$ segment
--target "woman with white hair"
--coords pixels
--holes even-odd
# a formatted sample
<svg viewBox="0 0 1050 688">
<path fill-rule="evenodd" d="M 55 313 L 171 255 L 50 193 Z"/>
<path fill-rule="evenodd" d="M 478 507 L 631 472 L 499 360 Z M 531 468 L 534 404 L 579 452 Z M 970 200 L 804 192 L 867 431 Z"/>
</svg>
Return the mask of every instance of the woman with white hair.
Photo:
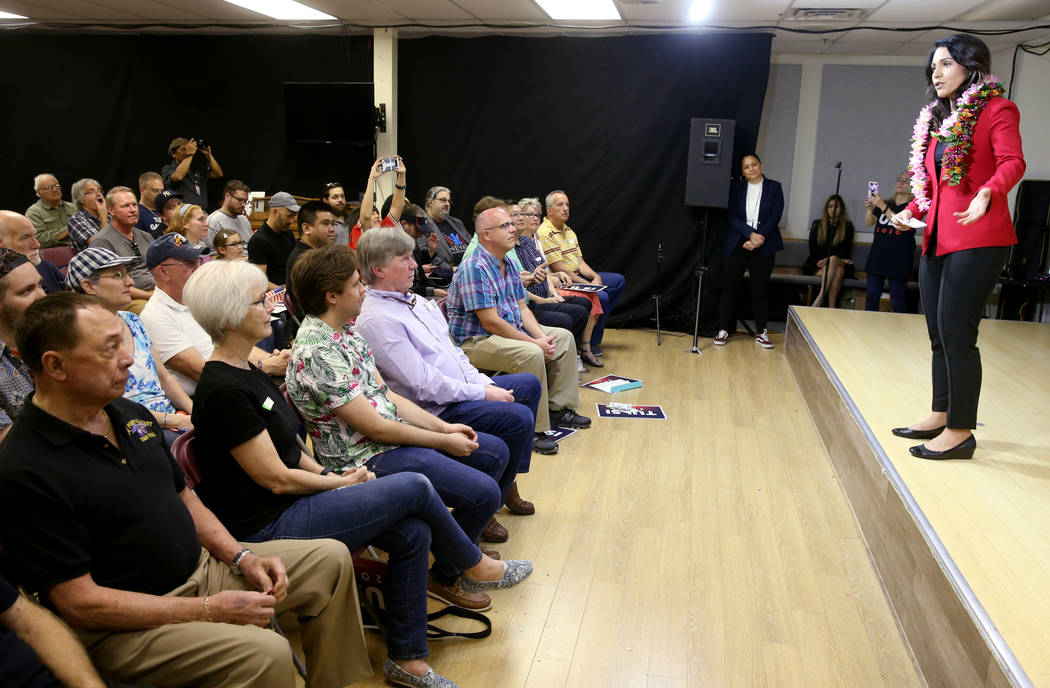
<svg viewBox="0 0 1050 688">
<path fill-rule="evenodd" d="M 266 275 L 249 263 L 222 260 L 210 262 L 197 270 L 183 289 L 184 302 L 216 345 L 196 388 L 194 412 L 196 453 L 202 478 L 195 491 L 239 541 L 255 542 L 284 538 L 335 538 L 352 550 L 372 543 L 389 554 L 389 571 L 386 586 L 388 659 L 383 672 L 395 684 L 409 686 L 456 686 L 427 665 L 426 611 L 428 549 L 463 572 L 460 585 L 474 591 L 507 587 L 522 581 L 532 571 L 531 561 L 497 561 L 484 555 L 455 522 L 428 480 L 417 473 L 406 472 L 377 479 L 365 466 L 336 473 L 325 468 L 301 451 L 296 441 L 297 418 L 270 377 L 248 361 L 254 343 L 270 334 L 271 303 L 266 300 Z"/>
<path fill-rule="evenodd" d="M 73 185 L 71 191 L 71 197 L 78 210 L 68 220 L 67 227 L 72 246 L 77 251 L 82 250 L 88 246 L 92 236 L 99 231 L 104 224 L 108 222 L 108 211 L 101 185 L 98 181 L 90 178 L 84 178 L 76 181 Z"/>
</svg>

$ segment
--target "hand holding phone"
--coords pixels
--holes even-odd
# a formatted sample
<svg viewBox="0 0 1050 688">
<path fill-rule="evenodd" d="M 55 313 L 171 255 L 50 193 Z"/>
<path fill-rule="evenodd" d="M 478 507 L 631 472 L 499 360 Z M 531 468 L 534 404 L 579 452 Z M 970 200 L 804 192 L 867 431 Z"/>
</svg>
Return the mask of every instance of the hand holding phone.
<svg viewBox="0 0 1050 688">
<path fill-rule="evenodd" d="M 868 196 L 873 196 L 879 194 L 879 181 L 868 181 Z"/>
</svg>

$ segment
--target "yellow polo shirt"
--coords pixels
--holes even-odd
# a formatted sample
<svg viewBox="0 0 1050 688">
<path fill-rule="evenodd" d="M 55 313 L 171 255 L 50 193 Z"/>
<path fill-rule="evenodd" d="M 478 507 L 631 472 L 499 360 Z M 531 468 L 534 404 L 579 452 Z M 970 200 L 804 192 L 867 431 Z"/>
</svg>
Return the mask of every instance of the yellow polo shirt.
<svg viewBox="0 0 1050 688">
<path fill-rule="evenodd" d="M 550 265 L 560 261 L 564 264 L 565 269 L 571 272 L 578 272 L 582 255 L 575 232 L 566 224 L 560 231 L 550 222 L 549 218 L 545 218 L 536 233 L 539 239 L 546 259 Z"/>
</svg>

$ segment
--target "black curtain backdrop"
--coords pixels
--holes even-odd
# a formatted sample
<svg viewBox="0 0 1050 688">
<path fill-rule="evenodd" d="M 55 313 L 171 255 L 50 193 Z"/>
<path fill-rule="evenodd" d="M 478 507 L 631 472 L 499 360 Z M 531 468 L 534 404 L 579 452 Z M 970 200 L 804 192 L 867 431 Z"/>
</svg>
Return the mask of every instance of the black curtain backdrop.
<svg viewBox="0 0 1050 688">
<path fill-rule="evenodd" d="M 399 147 L 408 168 L 409 199 L 419 201 L 429 186 L 440 184 L 452 188 L 453 214 L 469 223 L 475 201 L 487 193 L 502 198 L 543 197 L 554 188 L 566 189 L 572 205 L 569 223 L 579 235 L 585 258 L 594 269 L 624 273 L 628 283 L 613 323 L 649 319 L 656 282 L 657 244 L 663 245 L 661 316 L 692 326 L 696 294 L 694 272 L 700 257 L 699 213 L 683 204 L 691 117 L 736 119 L 736 155 L 755 147 L 768 76 L 771 34 L 707 34 L 584 38 L 424 38 L 399 41 Z M 714 254 L 725 216 L 724 211 L 711 211 L 710 254 Z M 716 292 L 705 285 L 705 314 Z"/>
<path fill-rule="evenodd" d="M 123 184 L 137 190 L 138 174 L 170 163 L 166 148 L 175 136 L 206 137 L 227 176 L 210 184 L 209 201 L 213 208 L 221 203 L 221 190 L 226 180 L 237 177 L 255 189 L 318 196 L 324 183 L 341 180 L 350 190 L 363 188 L 373 156 L 372 146 L 286 142 L 283 81 L 372 81 L 371 37 L 271 36 L 139 36 L 5 35 L 0 40 L 0 79 L 7 102 L 4 108 L 5 161 L 0 170 L 0 207 L 21 212 L 37 200 L 32 189 L 32 176 L 44 170 L 58 175 L 67 201 L 72 183 L 80 177 L 96 177 L 105 188 Z M 311 102 L 302 102 L 301 108 L 317 107 Z"/>
</svg>

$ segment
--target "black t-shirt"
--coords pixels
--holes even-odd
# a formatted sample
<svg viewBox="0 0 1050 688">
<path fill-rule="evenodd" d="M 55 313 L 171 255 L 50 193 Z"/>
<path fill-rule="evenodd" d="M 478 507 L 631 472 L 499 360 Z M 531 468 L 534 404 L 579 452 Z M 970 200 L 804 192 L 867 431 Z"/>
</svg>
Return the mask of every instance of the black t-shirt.
<svg viewBox="0 0 1050 688">
<path fill-rule="evenodd" d="M 447 248 L 451 257 L 453 265 L 458 266 L 461 262 L 465 251 L 470 240 L 470 237 L 464 238 L 452 223 L 447 220 L 439 222 L 433 221 L 440 231 L 443 245 Z"/>
<path fill-rule="evenodd" d="M 894 279 L 908 279 L 912 271 L 916 245 L 914 231 L 904 231 L 896 228 L 877 207 L 871 211 L 877 216 L 876 224 L 873 230 L 872 244 L 864 270 L 868 273 L 884 276 Z M 886 201 L 888 211 L 893 214 L 899 213 L 906 208 L 907 203 L 895 204 L 892 199 Z"/>
<path fill-rule="evenodd" d="M 34 592 L 90 573 L 97 585 L 147 594 L 164 594 L 184 583 L 197 566 L 202 548 L 191 516 L 179 494 L 185 487 L 184 476 L 169 452 L 160 428 L 147 408 L 119 397 L 105 407 L 121 447 L 115 449 L 105 438 L 74 427 L 37 407 L 28 397 L 19 418 L 0 447 L 0 536 L 14 579 Z"/>
<path fill-rule="evenodd" d="M 250 262 L 259 265 L 265 265 L 268 280 L 275 284 L 282 285 L 286 284 L 286 270 L 288 259 L 297 241 L 291 229 L 280 232 L 274 231 L 265 221 L 260 229 L 252 236 L 248 243 L 248 257 Z"/>
<path fill-rule="evenodd" d="M 854 229 L 852 222 L 847 222 L 842 240 L 834 243 L 834 228 L 830 227 L 824 242 L 819 241 L 819 234 L 820 220 L 815 220 L 811 226 L 809 237 L 809 245 L 810 253 L 803 266 L 803 273 L 808 274 L 814 274 L 818 268 L 817 263 L 828 256 L 829 246 L 830 244 L 830 255 L 845 259 L 851 258 L 853 249 Z M 850 265 L 846 267 L 847 278 L 853 274 L 854 267 Z"/>
<path fill-rule="evenodd" d="M 278 518 L 299 496 L 274 494 L 258 484 L 240 467 L 230 450 L 267 431 L 281 461 L 288 467 L 298 466 L 301 452 L 296 441 L 297 419 L 278 388 L 266 374 L 254 366 L 245 371 L 221 362 L 209 361 L 205 365 L 195 392 L 192 419 L 195 429 L 194 447 L 202 479 L 196 488 L 197 494 L 235 537 L 242 538 L 258 531 Z"/>
<path fill-rule="evenodd" d="M 0 681 L 0 685 L 21 688 L 42 688 L 54 686 L 60 688 L 61 684 L 53 676 L 40 662 L 34 650 L 23 641 L 12 631 L 0 625 Z M 18 598 L 18 590 L 0 575 L 0 614 L 6 612 Z"/>
</svg>

